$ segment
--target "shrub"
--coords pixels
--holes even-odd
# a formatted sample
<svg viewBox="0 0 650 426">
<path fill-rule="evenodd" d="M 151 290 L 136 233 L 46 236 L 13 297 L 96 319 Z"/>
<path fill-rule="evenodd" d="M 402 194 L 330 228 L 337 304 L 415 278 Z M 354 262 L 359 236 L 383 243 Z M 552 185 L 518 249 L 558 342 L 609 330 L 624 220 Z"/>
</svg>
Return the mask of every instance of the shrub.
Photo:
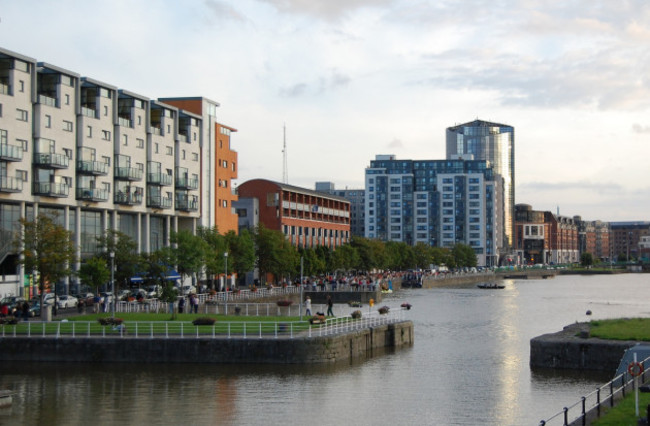
<svg viewBox="0 0 650 426">
<path fill-rule="evenodd" d="M 293 303 L 293 301 L 289 300 L 279 300 L 275 303 L 277 303 L 277 306 L 282 307 L 291 306 Z"/>
<path fill-rule="evenodd" d="M 401 304 L 401 307 L 406 309 L 407 310 L 411 310 L 409 309 L 413 306 L 412 305 L 406 302 Z"/>
<path fill-rule="evenodd" d="M 216 322 L 216 318 L 206 317 L 201 317 L 197 318 L 192 321 L 193 325 L 197 326 L 202 325 L 212 325 Z"/>
<path fill-rule="evenodd" d="M 103 318 L 98 318 L 98 322 L 103 326 L 111 325 L 114 326 L 121 325 L 123 322 L 123 318 L 118 318 L 107 317 Z"/>
<path fill-rule="evenodd" d="M 351 307 L 362 307 L 362 303 L 359 301 L 349 301 L 348 304 Z"/>
<path fill-rule="evenodd" d="M 354 319 L 360 319 L 362 317 L 362 313 L 361 310 L 356 310 L 351 313 L 351 317 Z"/>
<path fill-rule="evenodd" d="M 379 313 L 383 315 L 388 313 L 390 308 L 388 306 L 384 306 L 378 309 L 378 311 Z"/>
</svg>

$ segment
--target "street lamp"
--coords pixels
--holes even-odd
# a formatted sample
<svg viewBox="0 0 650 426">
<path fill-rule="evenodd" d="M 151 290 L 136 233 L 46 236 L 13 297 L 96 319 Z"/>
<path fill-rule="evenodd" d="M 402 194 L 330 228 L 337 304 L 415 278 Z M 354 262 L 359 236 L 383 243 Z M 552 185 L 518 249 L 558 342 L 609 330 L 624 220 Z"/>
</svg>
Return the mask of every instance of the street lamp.
<svg viewBox="0 0 650 426">
<path fill-rule="evenodd" d="M 227 276 L 228 256 L 228 251 L 224 252 L 224 267 L 225 273 L 224 277 L 225 293 L 225 313 L 227 316 L 228 310 L 228 287 Z"/>
<path fill-rule="evenodd" d="M 108 254 L 110 255 L 111 263 L 111 297 L 109 298 L 111 301 L 111 308 L 112 318 L 116 317 L 115 316 L 115 301 L 114 274 L 114 265 L 115 253 L 116 252 L 112 251 Z"/>
</svg>

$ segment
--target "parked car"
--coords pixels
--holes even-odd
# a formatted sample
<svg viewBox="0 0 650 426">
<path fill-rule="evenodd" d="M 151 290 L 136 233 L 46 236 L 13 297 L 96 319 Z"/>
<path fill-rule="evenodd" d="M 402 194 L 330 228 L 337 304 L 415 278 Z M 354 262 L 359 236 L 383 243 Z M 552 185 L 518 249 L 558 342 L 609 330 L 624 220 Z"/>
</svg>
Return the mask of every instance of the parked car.
<svg viewBox="0 0 650 426">
<path fill-rule="evenodd" d="M 147 291 L 141 288 L 137 288 L 135 289 L 131 289 L 131 294 L 134 298 L 139 299 L 139 294 L 141 297 L 142 298 L 147 298 Z"/>
<path fill-rule="evenodd" d="M 30 311 L 30 317 L 41 316 L 41 308 L 40 301 L 37 300 L 32 303 L 30 303 L 30 308 L 29 313 Z"/>
<path fill-rule="evenodd" d="M 63 295 L 58 298 L 57 305 L 59 309 L 73 308 L 77 306 L 78 300 L 76 297 L 69 295 Z"/>
<path fill-rule="evenodd" d="M 127 301 L 128 299 L 132 294 L 132 292 L 131 291 L 127 289 L 124 289 L 117 293 L 117 299 L 121 301 Z"/>
<path fill-rule="evenodd" d="M 55 296 L 55 294 L 53 293 L 46 293 L 44 296 L 44 304 L 49 305 L 54 305 L 55 301 L 55 299 L 57 303 L 59 299 L 59 296 Z"/>
<path fill-rule="evenodd" d="M 17 296 L 8 296 L 0 299 L 0 305 L 7 304 L 8 308 L 9 314 L 13 315 L 18 308 L 19 311 L 22 307 L 22 304 L 27 300 L 23 297 Z"/>
<path fill-rule="evenodd" d="M 156 298 L 162 291 L 161 287 L 158 285 L 152 285 L 147 288 L 146 298 Z"/>
<path fill-rule="evenodd" d="M 196 287 L 195 287 L 192 285 L 182 285 L 180 289 L 180 293 L 183 295 L 188 295 L 194 293 L 195 295 L 196 291 Z"/>
</svg>

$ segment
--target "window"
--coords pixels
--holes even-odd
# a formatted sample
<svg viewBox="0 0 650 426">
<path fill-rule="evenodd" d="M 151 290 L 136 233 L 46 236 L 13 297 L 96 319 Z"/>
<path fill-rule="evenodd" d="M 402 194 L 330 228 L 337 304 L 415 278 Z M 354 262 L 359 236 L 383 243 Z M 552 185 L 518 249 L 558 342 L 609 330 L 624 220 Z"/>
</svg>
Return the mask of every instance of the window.
<svg viewBox="0 0 650 426">
<path fill-rule="evenodd" d="M 90 138 L 92 137 L 92 128 L 91 126 L 87 126 L 87 130 L 86 135 L 89 139 Z"/>
<path fill-rule="evenodd" d="M 24 170 L 16 170 L 16 179 L 17 179 L 23 182 L 27 182 L 28 176 L 28 172 Z"/>
<path fill-rule="evenodd" d="M 73 123 L 70 121 L 63 120 L 63 130 L 65 131 L 72 132 L 73 130 Z"/>
<path fill-rule="evenodd" d="M 144 148 L 144 140 L 140 138 L 138 138 L 137 140 L 136 138 L 137 148 L 142 148 L 140 149 Z"/>
<path fill-rule="evenodd" d="M 73 153 L 74 152 L 70 149 L 65 149 L 64 147 L 63 151 L 66 156 L 70 159 L 72 159 Z"/>
<path fill-rule="evenodd" d="M 70 97 L 67 93 L 65 96 L 65 104 L 68 105 L 69 105 L 70 101 Z"/>
<path fill-rule="evenodd" d="M 102 139 L 109 141 L 111 140 L 111 132 L 107 130 L 102 130 Z"/>
<path fill-rule="evenodd" d="M 111 160 L 109 156 L 102 156 L 102 158 L 103 162 L 109 166 L 110 166 L 110 160 Z"/>
<path fill-rule="evenodd" d="M 122 144 L 123 146 L 127 146 L 128 144 L 128 135 L 124 134 L 123 136 L 122 134 Z M 156 151 L 157 153 L 157 150 Z"/>
<path fill-rule="evenodd" d="M 0 117 L 2 117 L 2 104 L 0 104 Z"/>
<path fill-rule="evenodd" d="M 104 116 L 108 116 L 108 106 L 104 106 Z"/>
<path fill-rule="evenodd" d="M 20 92 L 24 92 L 24 82 L 23 80 L 19 80 L 19 90 Z"/>
<path fill-rule="evenodd" d="M 19 145 L 22 146 L 23 151 L 26 152 L 28 151 L 28 141 L 26 140 L 18 139 L 16 140 Z"/>
<path fill-rule="evenodd" d="M 227 206 L 227 200 L 222 200 L 222 207 L 226 208 Z"/>
<path fill-rule="evenodd" d="M 173 148 L 170 146 L 166 146 L 166 154 L 170 156 L 174 155 L 173 154 Z"/>
<path fill-rule="evenodd" d="M 186 151 L 184 150 L 182 150 L 182 158 L 183 160 L 186 159 Z"/>
<path fill-rule="evenodd" d="M 16 115 L 17 120 L 27 122 L 28 120 L 28 111 L 20 109 L 17 109 L 17 117 Z"/>
<path fill-rule="evenodd" d="M 110 183 L 106 182 L 103 182 L 102 185 L 102 189 L 108 193 L 110 193 Z"/>
<path fill-rule="evenodd" d="M 51 116 L 49 115 L 45 115 L 44 122 L 45 127 L 47 128 L 51 128 Z"/>
</svg>

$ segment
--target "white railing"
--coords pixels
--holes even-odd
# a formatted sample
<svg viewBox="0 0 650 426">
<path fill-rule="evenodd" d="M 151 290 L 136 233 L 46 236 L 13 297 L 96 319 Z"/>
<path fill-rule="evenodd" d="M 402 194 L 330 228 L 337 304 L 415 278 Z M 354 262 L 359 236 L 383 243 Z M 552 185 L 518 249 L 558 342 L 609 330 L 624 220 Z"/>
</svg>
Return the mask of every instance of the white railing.
<svg viewBox="0 0 650 426">
<path fill-rule="evenodd" d="M 57 321 L 51 322 L 31 321 L 0 325 L 0 333 L 2 337 L 35 337 L 76 338 L 105 337 L 142 338 L 252 338 L 304 337 L 308 338 L 332 335 L 370 328 L 386 324 L 404 321 L 404 308 L 395 308 L 384 314 L 374 311 L 357 319 L 346 316 L 327 318 L 324 324 L 311 324 L 307 321 L 218 321 L 211 325 L 196 325 L 188 321 L 125 321 L 118 325 L 101 325 L 96 321 Z"/>
</svg>

